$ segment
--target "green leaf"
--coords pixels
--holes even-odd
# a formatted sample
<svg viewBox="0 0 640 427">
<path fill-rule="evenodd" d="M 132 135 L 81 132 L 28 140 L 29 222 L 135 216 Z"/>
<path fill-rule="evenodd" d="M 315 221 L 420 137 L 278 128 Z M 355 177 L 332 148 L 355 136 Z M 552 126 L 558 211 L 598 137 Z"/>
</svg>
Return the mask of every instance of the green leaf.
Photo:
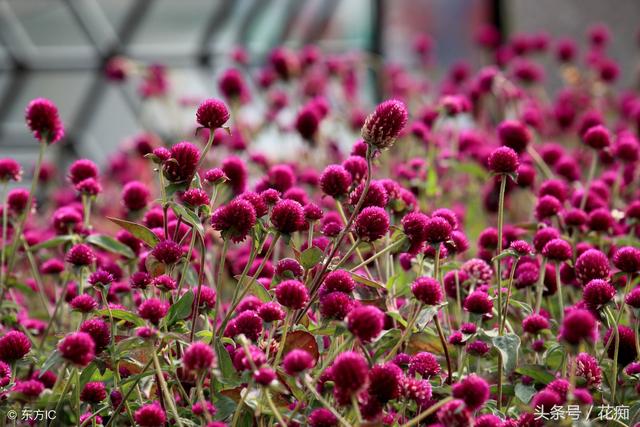
<svg viewBox="0 0 640 427">
<path fill-rule="evenodd" d="M 545 385 L 551 382 L 555 379 L 555 376 L 539 365 L 525 365 L 517 368 L 516 371 L 518 373 L 530 377 L 537 382 Z"/>
<path fill-rule="evenodd" d="M 57 363 L 62 361 L 62 357 L 60 353 L 56 350 L 54 350 L 47 358 L 40 369 L 40 375 L 44 374 L 47 371 L 52 369 Z"/>
<path fill-rule="evenodd" d="M 518 353 L 521 341 L 519 336 L 512 333 L 501 336 L 497 336 L 492 338 L 493 345 L 498 349 L 502 355 L 503 367 L 507 374 L 511 373 L 517 365 Z"/>
<path fill-rule="evenodd" d="M 121 219 L 110 217 L 106 218 L 128 231 L 135 237 L 145 242 L 150 247 L 155 247 L 160 240 L 156 234 L 148 228 L 140 224 L 139 224 Z"/>
<path fill-rule="evenodd" d="M 135 255 L 129 246 L 128 246 L 109 236 L 98 234 L 94 234 L 87 237 L 86 240 L 89 243 L 99 247 L 110 252 L 118 254 L 130 259 L 134 258 Z"/>
<path fill-rule="evenodd" d="M 528 404 L 536 392 L 535 388 L 532 386 L 528 386 L 518 382 L 515 386 L 515 394 L 517 398 L 521 400 L 524 404 Z"/>
<path fill-rule="evenodd" d="M 493 257 L 491 261 L 494 262 L 511 256 L 515 256 L 516 254 L 516 252 L 512 249 L 507 249 L 505 250 L 504 250 L 499 254 Z"/>
<path fill-rule="evenodd" d="M 221 381 L 225 384 L 234 386 L 239 385 L 239 378 L 237 373 L 234 367 L 230 356 L 226 349 L 223 345 L 221 341 L 217 340 L 214 345 L 218 361 L 218 365 L 222 375 Z"/>
<path fill-rule="evenodd" d="M 123 320 L 130 323 L 134 324 L 136 326 L 145 326 L 145 321 L 134 313 L 123 310 L 117 309 L 111 309 L 111 315 L 116 319 Z M 109 309 L 101 309 L 96 312 L 96 315 L 101 316 L 109 316 Z"/>
<path fill-rule="evenodd" d="M 194 295 L 193 291 L 189 290 L 175 303 L 171 306 L 167 314 L 166 319 L 166 324 L 169 328 L 171 326 L 180 320 L 186 319 L 191 313 L 193 308 Z"/>
<path fill-rule="evenodd" d="M 204 229 L 201 223 L 200 219 L 193 211 L 175 203 L 171 203 L 171 207 L 174 212 L 177 216 L 181 217 L 183 221 L 189 224 L 197 230 L 200 236 L 204 236 Z"/>
<path fill-rule="evenodd" d="M 256 280 L 253 280 L 249 277 L 245 277 L 243 286 L 247 286 L 247 280 L 252 282 L 248 285 L 252 288 L 248 291 L 259 299 L 264 302 L 269 302 L 273 300 L 271 296 L 265 287 Z M 242 275 L 237 275 L 233 277 L 239 281 L 242 277 Z"/>
<path fill-rule="evenodd" d="M 361 284 L 375 288 L 384 290 L 385 286 L 382 284 L 378 282 L 369 279 L 363 276 L 357 274 L 353 272 L 350 272 L 351 277 L 357 282 Z"/>
<path fill-rule="evenodd" d="M 83 386 L 89 382 L 97 369 L 97 365 L 93 362 L 92 363 L 82 370 L 82 372 L 80 376 L 80 382 L 81 386 Z"/>
<path fill-rule="evenodd" d="M 69 235 L 62 236 L 57 236 L 35 245 L 31 246 L 30 249 L 33 252 L 43 249 L 55 248 L 65 243 L 73 240 L 73 236 Z"/>
<path fill-rule="evenodd" d="M 182 182 L 178 183 L 172 183 L 166 186 L 165 187 L 165 192 L 167 199 L 171 199 L 176 192 L 185 191 L 187 187 L 187 183 L 185 182 Z"/>
<path fill-rule="evenodd" d="M 323 253 L 317 246 L 313 246 L 303 251 L 300 255 L 300 262 L 303 267 L 307 270 L 315 266 L 319 263 L 322 258 Z"/>
<path fill-rule="evenodd" d="M 374 359 L 377 359 L 383 355 L 387 351 L 391 349 L 397 342 L 400 339 L 401 333 L 400 329 L 395 328 L 385 331 L 377 341 L 375 346 L 375 350 Z"/>
<path fill-rule="evenodd" d="M 215 406 L 217 410 L 214 418 L 217 420 L 224 420 L 232 416 L 236 409 L 237 405 L 235 401 L 229 397 L 222 395 L 221 394 L 215 402 Z"/>
<path fill-rule="evenodd" d="M 433 197 L 437 194 L 438 190 L 438 179 L 437 172 L 434 167 L 430 167 L 427 173 L 426 192 L 428 197 Z"/>
<path fill-rule="evenodd" d="M 416 326 L 421 330 L 425 328 L 426 326 L 433 318 L 437 313 L 441 305 L 435 306 L 428 306 L 424 308 L 420 311 L 416 320 Z"/>
</svg>

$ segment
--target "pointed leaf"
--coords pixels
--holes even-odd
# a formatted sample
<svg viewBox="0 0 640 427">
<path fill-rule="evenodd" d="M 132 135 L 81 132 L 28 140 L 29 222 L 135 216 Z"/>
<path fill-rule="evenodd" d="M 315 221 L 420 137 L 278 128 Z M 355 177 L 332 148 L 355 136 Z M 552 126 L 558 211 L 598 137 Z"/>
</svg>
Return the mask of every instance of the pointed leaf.
<svg viewBox="0 0 640 427">
<path fill-rule="evenodd" d="M 492 338 L 493 345 L 498 349 L 502 355 L 503 368 L 507 374 L 511 373 L 517 365 L 518 353 L 521 341 L 519 336 L 512 333 L 501 336 L 497 336 Z"/>
<path fill-rule="evenodd" d="M 155 247 L 160 240 L 156 234 L 148 228 L 140 224 L 139 224 L 121 219 L 110 217 L 106 218 L 128 231 L 135 237 L 145 242 L 150 247 Z"/>
<path fill-rule="evenodd" d="M 98 234 L 94 234 L 87 237 L 86 241 L 89 243 L 99 247 L 110 252 L 118 254 L 131 259 L 135 257 L 135 255 L 129 246 L 128 246 L 109 236 Z"/>
</svg>

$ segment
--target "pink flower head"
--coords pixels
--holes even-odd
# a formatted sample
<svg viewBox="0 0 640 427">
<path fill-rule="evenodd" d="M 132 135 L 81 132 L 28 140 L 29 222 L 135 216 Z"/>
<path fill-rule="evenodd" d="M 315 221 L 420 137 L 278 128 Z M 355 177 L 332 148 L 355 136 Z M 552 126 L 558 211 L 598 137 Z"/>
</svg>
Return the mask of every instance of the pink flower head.
<svg viewBox="0 0 640 427">
<path fill-rule="evenodd" d="M 294 232 L 302 230 L 305 224 L 303 207 L 298 202 L 288 199 L 283 199 L 276 203 L 272 210 L 270 220 L 273 226 L 282 234 L 290 234 Z"/>
<path fill-rule="evenodd" d="M 27 125 L 33 133 L 34 137 L 44 143 L 51 144 L 59 141 L 64 135 L 64 128 L 59 116 L 58 109 L 52 101 L 44 98 L 38 98 L 31 101 L 27 107 L 25 117 Z"/>
<path fill-rule="evenodd" d="M 58 349 L 63 358 L 74 364 L 85 367 L 95 358 L 95 344 L 90 335 L 84 332 L 77 332 L 69 334 L 59 342 Z"/>
<path fill-rule="evenodd" d="M 20 181 L 22 174 L 22 170 L 20 164 L 12 158 L 2 158 L 0 161 L 0 182 L 14 181 L 16 182 Z"/>
<path fill-rule="evenodd" d="M 589 311 L 582 309 L 573 309 L 566 315 L 560 328 L 560 332 L 559 339 L 563 340 L 572 345 L 578 345 L 582 340 L 593 343 L 597 340 L 597 323 L 595 318 Z"/>
<path fill-rule="evenodd" d="M 166 416 L 164 411 L 158 403 L 151 403 L 153 404 L 148 404 L 141 407 L 134 413 L 134 418 L 137 424 L 142 427 L 156 427 L 165 425 L 166 420 Z"/>
<path fill-rule="evenodd" d="M 389 217 L 385 210 L 376 206 L 372 206 L 363 209 L 356 218 L 355 223 L 355 233 L 361 240 L 371 242 L 379 239 L 385 235 L 389 229 Z"/>
<path fill-rule="evenodd" d="M 194 175 L 200 159 L 200 152 L 196 146 L 189 142 L 183 141 L 171 147 L 171 156 L 169 160 L 165 162 L 163 168 L 165 177 L 172 182 L 181 182 L 190 180 Z"/>
<path fill-rule="evenodd" d="M 296 376 L 305 371 L 312 368 L 315 364 L 315 360 L 311 354 L 305 350 L 299 349 L 294 349 L 287 353 L 282 363 L 285 371 L 288 375 Z"/>
<path fill-rule="evenodd" d="M 452 395 L 456 398 L 463 400 L 466 406 L 469 410 L 474 411 L 482 407 L 489 397 L 489 385 L 484 379 L 475 374 L 472 374 L 463 379 L 458 383 L 453 385 L 452 390 Z"/>
<path fill-rule="evenodd" d="M 17 331 L 10 331 L 0 338 L 0 360 L 9 363 L 11 363 L 21 359 L 31 350 L 31 343 L 28 337 L 24 333 Z"/>
<path fill-rule="evenodd" d="M 226 106 L 222 101 L 215 99 L 207 99 L 201 103 L 196 112 L 196 119 L 199 125 L 205 128 L 212 130 L 221 127 L 229 120 L 230 115 Z"/>
<path fill-rule="evenodd" d="M 361 134 L 365 142 L 374 147 L 379 149 L 383 149 L 391 147 L 407 123 L 408 117 L 407 109 L 401 101 L 395 100 L 388 100 L 378 105 L 373 113 L 368 116 L 362 128 Z"/>
<path fill-rule="evenodd" d="M 292 310 L 302 309 L 307 302 L 308 302 L 309 296 L 307 289 L 304 284 L 296 280 L 287 280 L 282 282 L 277 286 L 275 291 L 277 300 L 281 305 Z"/>
<path fill-rule="evenodd" d="M 182 358 L 182 362 L 187 369 L 191 371 L 202 371 L 210 369 L 214 362 L 215 356 L 212 347 L 202 342 L 193 342 L 185 351 Z"/>
<path fill-rule="evenodd" d="M 365 343 L 369 343 L 377 337 L 383 329 L 384 323 L 384 313 L 376 307 L 369 305 L 364 305 L 355 308 L 350 311 L 347 316 L 347 326 L 350 332 L 354 335 L 361 341 Z"/>
<path fill-rule="evenodd" d="M 411 286 L 411 291 L 418 301 L 426 305 L 437 305 L 441 303 L 443 299 L 442 289 L 440 283 L 435 279 L 428 277 L 420 277 L 415 280 Z"/>
<path fill-rule="evenodd" d="M 223 234 L 223 237 L 229 238 L 236 243 L 243 241 L 255 224 L 257 219 L 254 207 L 250 202 L 242 199 L 236 199 L 217 209 L 213 214 L 211 218 L 212 227 Z"/>
</svg>

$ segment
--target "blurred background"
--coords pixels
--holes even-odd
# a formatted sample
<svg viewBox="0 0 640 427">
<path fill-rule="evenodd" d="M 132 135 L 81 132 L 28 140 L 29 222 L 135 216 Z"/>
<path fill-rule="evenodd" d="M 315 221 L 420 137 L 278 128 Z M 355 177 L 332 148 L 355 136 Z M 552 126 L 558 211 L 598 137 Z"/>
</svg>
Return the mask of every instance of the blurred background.
<svg viewBox="0 0 640 427">
<path fill-rule="evenodd" d="M 282 45 L 296 49 L 315 43 L 328 53 L 367 52 L 370 58 L 412 66 L 416 35 L 427 34 L 432 48 L 429 61 L 435 78 L 461 59 L 475 66 L 483 65 L 482 53 L 473 42 L 479 30 L 490 24 L 500 39 L 522 32 L 574 37 L 580 43 L 586 44 L 585 34 L 590 25 L 598 21 L 609 26 L 613 36 L 609 52 L 612 58 L 619 61 L 621 76 L 617 84 L 628 85 L 635 76 L 640 0 L 630 0 L 220 0 L 0 0 L 0 155 L 13 157 L 25 164 L 31 164 L 37 145 L 24 126 L 23 111 L 29 100 L 40 96 L 52 99 L 59 107 L 67 132 L 66 140 L 57 147 L 58 162 L 65 163 L 76 157 L 89 157 L 104 164 L 111 154 L 132 135 L 149 128 L 149 122 L 162 128 L 163 122 L 192 122 L 195 102 L 204 97 L 219 96 L 217 80 L 221 72 L 233 65 L 232 55 L 242 46 L 249 56 L 245 71 L 252 74 L 275 46 Z M 140 94 L 140 81 L 116 82 L 104 72 L 119 57 L 127 58 L 127 64 L 164 64 L 171 82 L 170 101 L 156 99 L 151 102 Z M 373 68 L 364 78 L 367 98 L 371 103 L 381 96 L 380 79 Z M 548 76 L 544 84 L 554 88 L 554 76 Z"/>
</svg>

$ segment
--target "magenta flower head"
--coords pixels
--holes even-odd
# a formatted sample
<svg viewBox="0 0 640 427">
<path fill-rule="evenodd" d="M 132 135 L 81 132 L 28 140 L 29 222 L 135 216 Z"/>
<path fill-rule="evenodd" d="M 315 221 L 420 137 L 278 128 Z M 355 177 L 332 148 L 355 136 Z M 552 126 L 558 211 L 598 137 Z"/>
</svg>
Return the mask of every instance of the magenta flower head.
<svg viewBox="0 0 640 427">
<path fill-rule="evenodd" d="M 130 181 L 124 187 L 122 193 L 122 200 L 125 207 L 130 211 L 136 211 L 145 208 L 149 202 L 150 192 L 147 186 L 141 182 L 137 181 Z"/>
<path fill-rule="evenodd" d="M 110 326 L 106 322 L 99 318 L 85 320 L 80 326 L 79 331 L 87 333 L 94 341 L 96 353 L 100 353 L 102 351 L 109 345 L 111 338 Z"/>
<path fill-rule="evenodd" d="M 600 124 L 595 126 L 591 127 L 584 133 L 583 138 L 583 142 L 588 146 L 596 150 L 601 150 L 609 146 L 611 142 L 611 137 L 608 129 Z"/>
<path fill-rule="evenodd" d="M 395 363 L 387 363 L 383 365 L 376 365 L 370 370 L 369 377 L 370 383 L 367 392 L 379 402 L 384 403 L 399 397 L 401 393 L 403 374 L 402 370 Z"/>
<path fill-rule="evenodd" d="M 320 189 L 326 194 L 336 199 L 346 195 L 350 186 L 351 186 L 352 180 L 351 174 L 342 166 L 338 165 L 329 165 L 324 170 L 320 177 Z"/>
<path fill-rule="evenodd" d="M 275 292 L 277 300 L 281 305 L 290 309 L 295 310 L 303 308 L 309 299 L 309 295 L 307 289 L 304 284 L 296 280 L 287 280 L 280 283 L 276 288 Z"/>
<path fill-rule="evenodd" d="M 154 298 L 149 298 L 140 304 L 138 308 L 139 315 L 144 319 L 148 320 L 156 326 L 162 318 L 164 318 L 168 311 L 168 307 L 167 303 L 161 300 Z"/>
<path fill-rule="evenodd" d="M 411 357 L 408 368 L 409 368 L 409 374 L 414 375 L 417 373 L 421 375 L 425 379 L 432 377 L 439 374 L 441 370 L 441 368 L 436 358 L 432 353 L 426 352 L 420 352 Z"/>
<path fill-rule="evenodd" d="M 4 387 L 10 383 L 12 377 L 12 373 L 10 365 L 2 361 L 0 361 L 0 387 Z"/>
<path fill-rule="evenodd" d="M 286 315 L 280 304 L 272 301 L 261 305 L 258 309 L 258 314 L 263 321 L 267 323 L 284 320 Z"/>
<path fill-rule="evenodd" d="M 388 215 L 384 209 L 376 206 L 372 206 L 363 209 L 356 218 L 355 223 L 355 233 L 362 241 L 372 242 L 379 239 L 385 235 L 389 229 L 390 224 Z"/>
<path fill-rule="evenodd" d="M 226 176 L 233 191 L 237 195 L 244 192 L 247 184 L 248 174 L 247 168 L 243 160 L 237 157 L 232 156 L 225 159 L 222 163 L 221 168 Z"/>
<path fill-rule="evenodd" d="M 222 127 L 229 119 L 230 115 L 227 107 L 222 101 L 215 99 L 207 99 L 201 103 L 196 112 L 196 119 L 199 125 L 210 130 L 216 129 Z"/>
<path fill-rule="evenodd" d="M 327 275 L 324 280 L 323 286 L 327 293 L 336 292 L 351 293 L 354 289 L 356 285 L 354 280 L 348 272 L 344 270 L 335 270 Z"/>
<path fill-rule="evenodd" d="M 315 361 L 312 355 L 308 352 L 304 350 L 300 349 L 292 349 L 284 358 L 282 364 L 284 369 L 287 374 L 292 376 L 296 376 L 307 370 L 312 368 L 315 364 Z"/>
<path fill-rule="evenodd" d="M 85 403 L 96 404 L 101 402 L 107 398 L 107 392 L 104 383 L 99 381 L 97 382 L 90 382 L 86 383 L 82 390 L 80 394 L 80 400 Z"/>
<path fill-rule="evenodd" d="M 76 267 L 83 267 L 88 266 L 92 264 L 96 261 L 96 256 L 93 251 L 88 245 L 84 244 L 76 244 L 67 252 L 66 257 L 66 261 Z"/>
<path fill-rule="evenodd" d="M 497 129 L 498 137 L 502 145 L 511 148 L 517 153 L 523 153 L 531 139 L 531 136 L 529 131 L 525 125 L 518 121 L 509 120 L 501 122 Z"/>
<path fill-rule="evenodd" d="M 92 311 L 96 308 L 98 304 L 92 296 L 88 294 L 82 294 L 75 297 L 71 300 L 70 305 L 72 309 L 78 311 L 82 313 L 88 313 Z"/>
<path fill-rule="evenodd" d="M 566 315 L 560 328 L 559 340 L 560 339 L 572 345 L 576 346 L 582 341 L 593 343 L 597 340 L 597 323 L 595 318 L 588 310 L 580 309 L 573 309 Z"/>
<path fill-rule="evenodd" d="M 4 182 L 13 181 L 17 182 L 21 180 L 22 172 L 21 166 L 18 162 L 11 158 L 2 158 L 0 161 L 0 182 Z"/>
<path fill-rule="evenodd" d="M 87 179 L 92 178 L 96 179 L 98 176 L 98 168 L 96 164 L 92 161 L 87 159 L 79 159 L 72 163 L 68 171 L 68 178 L 72 184 L 78 184 L 83 181 Z"/>
<path fill-rule="evenodd" d="M 437 216 L 428 219 L 425 224 L 425 233 L 426 241 L 431 244 L 438 244 L 447 241 L 450 237 L 452 230 L 452 228 L 450 224 L 445 218 Z"/>
<path fill-rule="evenodd" d="M 325 408 L 317 408 L 312 411 L 307 419 L 310 427 L 338 427 L 338 420 L 334 414 L 329 410 Z"/>
<path fill-rule="evenodd" d="M 416 246 L 426 241 L 426 224 L 429 218 L 425 214 L 418 212 L 411 212 L 404 216 L 402 220 L 403 231 L 413 246 Z"/>
<path fill-rule="evenodd" d="M 437 418 L 441 425 L 446 426 L 471 426 L 473 423 L 471 412 L 465 407 L 465 402 L 459 399 L 455 399 L 443 405 L 437 412 Z"/>
<path fill-rule="evenodd" d="M 536 334 L 542 330 L 549 328 L 549 322 L 547 318 L 539 314 L 534 313 L 524 318 L 522 322 L 523 330 L 524 331 L 531 334 Z"/>
<path fill-rule="evenodd" d="M 254 378 L 257 383 L 261 385 L 266 386 L 270 385 L 277 377 L 275 371 L 269 367 L 263 366 L 257 370 L 254 374 Z"/>
<path fill-rule="evenodd" d="M 490 314 L 493 308 L 493 303 L 488 294 L 480 290 L 476 290 L 469 295 L 464 301 L 464 309 L 471 313 L 482 315 Z"/>
<path fill-rule="evenodd" d="M 141 427 L 153 427 L 164 426 L 166 422 L 166 416 L 164 411 L 159 404 L 154 402 L 154 403 L 145 405 L 139 408 L 134 414 L 134 418 L 136 423 Z"/>
<path fill-rule="evenodd" d="M 193 342 L 185 351 L 182 358 L 182 362 L 186 369 L 190 371 L 205 371 L 211 368 L 214 362 L 214 352 L 210 346 L 202 342 Z"/>
<path fill-rule="evenodd" d="M 589 249 L 581 254 L 577 259 L 575 265 L 575 270 L 576 276 L 581 283 L 585 284 L 594 279 L 607 279 L 609 276 L 610 270 L 608 258 L 604 253 L 596 249 Z"/>
<path fill-rule="evenodd" d="M 370 145 L 378 149 L 383 149 L 391 147 L 407 123 L 408 117 L 408 113 L 406 107 L 401 101 L 395 100 L 387 100 L 376 107 L 375 111 L 368 116 L 362 128 L 361 133 L 363 140 Z"/>
<path fill-rule="evenodd" d="M 420 277 L 415 280 L 411 286 L 411 290 L 414 296 L 422 303 L 426 305 L 437 305 L 441 303 L 443 299 L 442 289 L 438 281 L 429 277 Z"/>
<path fill-rule="evenodd" d="M 466 406 L 469 410 L 474 411 L 482 407 L 489 397 L 489 385 L 484 379 L 475 374 L 471 374 L 458 383 L 453 385 L 452 390 L 452 395 L 456 398 L 463 400 Z"/>
<path fill-rule="evenodd" d="M 635 360 L 637 356 L 637 352 L 635 343 L 636 339 L 635 334 L 633 329 L 627 326 L 619 325 L 618 328 L 619 340 L 618 363 L 623 366 L 627 365 Z M 609 328 L 603 339 L 604 346 L 608 343 L 614 333 L 614 328 Z M 608 349 L 607 352 L 608 357 L 612 359 L 615 357 L 615 347 L 613 339 L 611 344 Z"/>
<path fill-rule="evenodd" d="M 0 360 L 8 363 L 12 363 L 23 358 L 31 349 L 31 343 L 28 337 L 23 332 L 13 330 L 7 333 L 2 337 L 0 339 Z"/>
<path fill-rule="evenodd" d="M 313 141 L 319 128 L 321 118 L 316 108 L 312 105 L 306 105 L 297 114 L 295 122 L 295 127 L 299 134 L 307 141 Z"/>
<path fill-rule="evenodd" d="M 222 233 L 223 238 L 228 238 L 237 243 L 243 241 L 257 221 L 255 209 L 249 201 L 242 199 L 236 199 L 219 208 L 212 214 L 211 221 L 212 227 L 216 230 Z"/>
<path fill-rule="evenodd" d="M 278 201 L 272 209 L 270 221 L 277 231 L 283 234 L 290 234 L 294 232 L 302 230 L 305 224 L 304 212 L 302 206 L 296 201 L 289 199 L 285 199 Z"/>
<path fill-rule="evenodd" d="M 296 260 L 292 258 L 283 258 L 276 264 L 275 268 L 275 272 L 276 276 L 284 278 L 298 278 L 302 277 L 304 273 L 304 269 L 300 263 Z"/>
<path fill-rule="evenodd" d="M 542 251 L 542 255 L 552 261 L 557 262 L 561 262 L 571 258 L 572 254 L 572 248 L 569 243 L 562 239 L 553 239 L 547 242 Z"/>
<path fill-rule="evenodd" d="M 636 273 L 640 268 L 640 249 L 634 247 L 626 246 L 618 249 L 615 253 L 613 257 L 613 263 L 616 268 L 623 272 L 628 273 Z"/>
<path fill-rule="evenodd" d="M 320 307 L 320 312 L 323 317 L 329 319 L 335 319 L 340 320 L 344 319 L 354 306 L 354 302 L 348 294 L 341 292 L 331 292 L 327 293 L 325 288 L 321 288 Z"/>
<path fill-rule="evenodd" d="M 84 332 L 78 332 L 69 334 L 58 343 L 58 350 L 64 359 L 68 360 L 72 363 L 83 367 L 88 365 L 95 358 L 95 344 L 90 335 Z"/>
<path fill-rule="evenodd" d="M 540 222 L 546 219 L 554 216 L 558 214 L 562 208 L 562 206 L 559 200 L 553 196 L 549 195 L 545 195 L 538 199 L 535 207 L 535 216 Z"/>
<path fill-rule="evenodd" d="M 176 242 L 172 240 L 167 239 L 159 242 L 153 249 L 151 253 L 158 261 L 168 265 L 174 264 L 182 257 L 183 253 L 182 247 Z"/>
<path fill-rule="evenodd" d="M 353 351 L 346 351 L 337 356 L 330 369 L 331 369 L 333 380 L 337 388 L 342 392 L 348 394 L 356 393 L 366 386 L 368 378 L 369 367 L 364 357 Z"/>
<path fill-rule="evenodd" d="M 600 279 L 595 279 L 588 282 L 583 289 L 583 298 L 588 308 L 598 309 L 613 299 L 616 293 L 615 289 L 608 281 Z"/>
<path fill-rule="evenodd" d="M 355 308 L 350 311 L 347 316 L 347 327 L 351 333 L 364 343 L 368 343 L 375 339 L 380 333 L 384 326 L 384 313 L 376 307 L 369 305 L 364 305 Z"/>
<path fill-rule="evenodd" d="M 196 146 L 189 142 L 183 141 L 171 147 L 171 156 L 169 160 L 164 163 L 163 168 L 165 177 L 172 182 L 182 182 L 192 179 L 196 171 L 200 158 L 200 152 Z"/>
<path fill-rule="evenodd" d="M 510 174 L 514 173 L 518 170 L 519 164 L 518 154 L 511 148 L 506 146 L 502 146 L 492 151 L 488 158 L 488 166 L 491 172 L 498 174 Z"/>
<path fill-rule="evenodd" d="M 257 340 L 262 332 L 263 326 L 262 318 L 253 310 L 245 310 L 239 314 L 236 318 L 233 319 L 233 328 L 236 335 L 244 334 L 249 339 L 253 341 Z"/>
<path fill-rule="evenodd" d="M 529 243 L 523 240 L 516 240 L 510 243 L 510 249 L 514 250 L 518 256 L 527 256 L 533 253 L 533 249 L 529 244 Z"/>
<path fill-rule="evenodd" d="M 59 141 L 64 135 L 64 130 L 63 125 L 59 117 L 58 109 L 52 101 L 44 98 L 38 98 L 31 101 L 27 107 L 25 117 L 27 125 L 32 132 L 35 138 L 44 143 L 52 144 Z"/>
</svg>

